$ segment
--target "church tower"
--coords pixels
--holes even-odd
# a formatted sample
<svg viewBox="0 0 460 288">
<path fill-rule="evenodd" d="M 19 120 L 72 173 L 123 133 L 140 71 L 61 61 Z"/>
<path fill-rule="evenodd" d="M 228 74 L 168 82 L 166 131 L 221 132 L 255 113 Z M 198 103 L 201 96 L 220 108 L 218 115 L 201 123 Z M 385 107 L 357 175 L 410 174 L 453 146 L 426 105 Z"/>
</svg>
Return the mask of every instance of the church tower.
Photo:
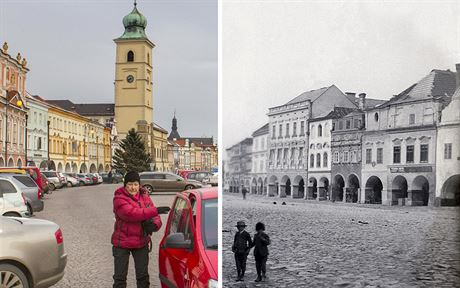
<svg viewBox="0 0 460 288">
<path fill-rule="evenodd" d="M 118 134 L 120 138 L 125 138 L 128 132 L 132 128 L 137 128 L 137 121 L 145 121 L 149 124 L 153 122 L 152 67 L 152 51 L 155 46 L 148 38 L 145 33 L 145 29 L 147 24 L 147 20 L 138 10 L 135 2 L 133 11 L 123 18 L 123 23 L 125 30 L 122 36 L 113 40 L 116 44 L 115 83 L 115 117 Z"/>
</svg>

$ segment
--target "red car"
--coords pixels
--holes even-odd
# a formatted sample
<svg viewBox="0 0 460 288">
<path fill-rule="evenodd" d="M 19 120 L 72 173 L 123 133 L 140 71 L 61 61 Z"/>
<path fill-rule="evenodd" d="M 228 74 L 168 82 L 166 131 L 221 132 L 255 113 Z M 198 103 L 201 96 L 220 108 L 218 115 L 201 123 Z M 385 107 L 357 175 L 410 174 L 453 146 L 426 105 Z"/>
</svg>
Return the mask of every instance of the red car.
<svg viewBox="0 0 460 288">
<path fill-rule="evenodd" d="M 173 205 L 169 214 L 164 236 L 159 245 L 159 276 L 162 288 L 171 287 L 207 287 L 211 288 L 218 287 L 218 192 L 217 188 L 203 188 L 201 189 L 184 191 L 177 194 Z"/>
</svg>

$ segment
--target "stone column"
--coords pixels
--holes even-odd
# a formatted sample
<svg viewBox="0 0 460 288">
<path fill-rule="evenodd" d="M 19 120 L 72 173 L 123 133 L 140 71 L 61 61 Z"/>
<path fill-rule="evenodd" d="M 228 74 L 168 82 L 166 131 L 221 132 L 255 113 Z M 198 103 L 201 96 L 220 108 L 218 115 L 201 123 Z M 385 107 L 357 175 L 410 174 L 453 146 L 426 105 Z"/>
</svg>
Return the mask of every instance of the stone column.
<svg viewBox="0 0 460 288">
<path fill-rule="evenodd" d="M 285 193 L 286 187 L 286 185 L 284 184 L 279 184 L 279 192 L 278 197 L 281 198 L 285 198 L 286 196 L 286 191 Z"/>
<path fill-rule="evenodd" d="M 344 194 L 343 192 L 343 197 L 342 201 L 343 203 L 347 203 L 346 198 L 347 200 L 347 194 L 349 191 L 348 192 L 349 187 L 345 186 L 343 188 Z"/>
<path fill-rule="evenodd" d="M 291 197 L 292 199 L 297 198 L 299 198 L 299 186 L 294 184 L 295 185 L 290 186 L 292 187 L 291 193 Z"/>
</svg>

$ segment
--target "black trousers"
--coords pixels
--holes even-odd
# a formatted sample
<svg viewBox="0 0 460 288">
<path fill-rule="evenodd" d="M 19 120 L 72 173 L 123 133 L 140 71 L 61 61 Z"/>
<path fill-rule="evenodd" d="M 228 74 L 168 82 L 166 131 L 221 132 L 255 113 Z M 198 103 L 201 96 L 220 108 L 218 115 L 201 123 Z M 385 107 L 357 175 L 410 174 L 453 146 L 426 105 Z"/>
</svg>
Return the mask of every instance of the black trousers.
<svg viewBox="0 0 460 288">
<path fill-rule="evenodd" d="M 259 276 L 265 276 L 266 272 L 266 266 L 267 258 L 269 257 L 265 256 L 255 255 L 256 269 L 258 277 Z"/>
<path fill-rule="evenodd" d="M 129 262 L 129 257 L 131 253 L 133 257 L 135 265 L 135 269 L 137 284 L 137 288 L 146 288 L 150 287 L 149 276 L 148 271 L 149 253 L 148 244 L 145 247 L 137 249 L 126 249 L 113 246 L 114 266 L 114 273 L 113 277 L 114 281 L 113 288 L 127 288 L 127 278 Z"/>
<path fill-rule="evenodd" d="M 246 270 L 247 254 L 243 253 L 235 253 L 234 255 L 238 274 L 244 276 L 245 270 Z"/>
</svg>

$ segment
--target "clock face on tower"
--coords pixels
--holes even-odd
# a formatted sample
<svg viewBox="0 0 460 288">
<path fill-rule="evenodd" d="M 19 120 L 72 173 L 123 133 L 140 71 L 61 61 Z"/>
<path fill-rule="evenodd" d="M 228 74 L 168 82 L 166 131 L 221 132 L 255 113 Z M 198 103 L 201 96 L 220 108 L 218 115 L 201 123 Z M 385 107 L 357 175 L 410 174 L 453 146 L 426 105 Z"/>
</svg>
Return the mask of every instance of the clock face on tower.
<svg viewBox="0 0 460 288">
<path fill-rule="evenodd" d="M 134 76 L 132 75 L 128 75 L 127 77 L 127 81 L 128 83 L 132 83 L 134 80 Z"/>
</svg>

